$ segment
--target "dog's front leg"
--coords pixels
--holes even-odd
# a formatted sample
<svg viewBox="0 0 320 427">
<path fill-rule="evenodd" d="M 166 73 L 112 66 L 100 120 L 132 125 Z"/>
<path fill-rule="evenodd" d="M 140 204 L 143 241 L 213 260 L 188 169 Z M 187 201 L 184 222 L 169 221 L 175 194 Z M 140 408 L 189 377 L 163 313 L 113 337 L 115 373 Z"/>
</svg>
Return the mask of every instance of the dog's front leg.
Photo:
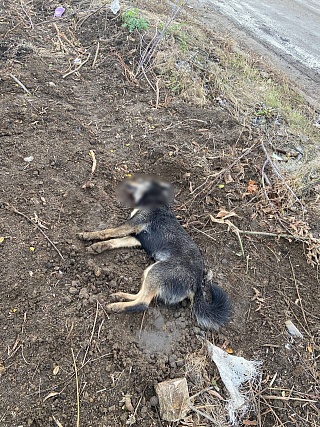
<svg viewBox="0 0 320 427">
<path fill-rule="evenodd" d="M 78 233 L 78 237 L 83 240 L 105 240 L 113 238 L 125 237 L 134 234 L 140 233 L 143 229 L 143 225 L 134 224 L 129 221 L 119 226 L 114 228 L 108 228 L 103 230 L 90 232 L 86 232 Z"/>
</svg>

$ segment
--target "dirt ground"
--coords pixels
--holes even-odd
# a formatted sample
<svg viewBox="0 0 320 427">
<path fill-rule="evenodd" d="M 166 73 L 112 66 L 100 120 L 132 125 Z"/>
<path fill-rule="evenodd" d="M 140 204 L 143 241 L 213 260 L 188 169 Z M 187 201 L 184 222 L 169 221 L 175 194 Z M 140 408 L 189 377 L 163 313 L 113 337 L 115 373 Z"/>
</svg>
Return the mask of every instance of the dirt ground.
<svg viewBox="0 0 320 427">
<path fill-rule="evenodd" d="M 80 403 L 80 426 L 169 426 L 160 419 L 154 388 L 156 382 L 187 375 L 191 395 L 212 385 L 227 397 L 215 366 L 206 358 L 203 337 L 237 355 L 263 362 L 262 393 L 256 396 L 258 415 L 251 413 L 243 425 L 282 426 L 318 426 L 319 374 L 316 364 L 319 353 L 319 329 L 320 295 L 316 269 L 307 264 L 303 244 L 267 237 L 241 236 L 246 257 L 242 258 L 237 237 L 222 224 L 210 223 L 209 214 L 216 216 L 220 210 L 234 211 L 238 216 L 230 219 L 242 230 L 278 231 L 259 192 L 245 195 L 250 179 L 259 182 L 264 158 L 252 133 L 241 127 L 223 108 L 194 106 L 166 93 L 156 109 L 156 96 L 144 80 L 135 81 L 129 72 L 139 54 L 139 37 L 122 28 L 120 20 L 106 14 L 104 9 L 93 13 L 73 7 L 62 21 L 52 21 L 53 2 L 34 1 L 15 8 L 7 2 L 7 16 L 0 26 L 4 37 L 0 43 L 1 67 L 0 236 L 5 238 L 0 245 L 0 426 L 76 426 L 77 412 L 77 393 L 73 365 L 77 366 Z M 217 334 L 200 331 L 192 317 L 189 302 L 170 308 L 155 302 L 146 314 L 107 315 L 103 308 L 114 290 L 137 292 L 143 270 L 151 262 L 141 250 L 123 250 L 97 256 L 88 255 L 75 233 L 117 224 L 130 214 L 116 200 L 114 188 L 125 177 L 138 172 L 154 173 L 172 182 L 177 189 L 175 212 L 201 249 L 215 280 L 226 289 L 233 302 L 233 320 Z M 193 412 L 185 420 L 171 425 L 210 426 L 211 422 Z M 290 338 L 285 329 L 286 319 L 291 319 L 305 336 L 302 340 Z M 231 164 L 230 177 L 220 176 L 215 180 L 209 177 Z M 129 413 L 122 400 L 129 393 L 135 413 Z M 98 169 L 91 175 L 90 149 L 94 151 Z M 195 375 L 194 360 L 201 361 L 202 380 Z M 74 61 L 77 57 L 83 62 L 79 71 L 62 77 L 77 66 Z M 31 94 L 26 93 L 13 77 L 19 80 Z M 201 192 L 204 181 L 213 183 Z M 248 154 L 236 161 L 249 147 Z M 200 396 L 194 404 L 201 407 Z"/>
</svg>

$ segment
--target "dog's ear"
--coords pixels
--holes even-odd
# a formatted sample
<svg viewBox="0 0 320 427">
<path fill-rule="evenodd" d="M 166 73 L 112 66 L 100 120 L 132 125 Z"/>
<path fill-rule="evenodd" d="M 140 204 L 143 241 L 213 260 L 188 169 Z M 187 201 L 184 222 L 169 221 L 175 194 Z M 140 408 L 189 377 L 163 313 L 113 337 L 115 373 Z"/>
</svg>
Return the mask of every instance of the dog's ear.
<svg viewBox="0 0 320 427">
<path fill-rule="evenodd" d="M 163 195 L 168 204 L 172 203 L 174 199 L 174 190 L 173 186 L 169 183 L 161 181 L 160 180 L 159 185 L 160 187 Z"/>
</svg>

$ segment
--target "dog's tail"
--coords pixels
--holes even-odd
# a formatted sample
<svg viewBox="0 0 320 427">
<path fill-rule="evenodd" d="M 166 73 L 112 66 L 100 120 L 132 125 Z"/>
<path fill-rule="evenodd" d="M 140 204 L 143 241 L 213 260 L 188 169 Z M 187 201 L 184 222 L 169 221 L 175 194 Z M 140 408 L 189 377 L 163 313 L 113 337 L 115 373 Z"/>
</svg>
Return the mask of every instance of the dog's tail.
<svg viewBox="0 0 320 427">
<path fill-rule="evenodd" d="M 198 288 L 195 294 L 194 299 L 193 310 L 198 324 L 202 327 L 206 329 L 217 330 L 230 319 L 231 315 L 231 303 L 228 296 L 222 288 L 212 283 L 208 283 L 210 291 L 211 297 L 211 303 L 208 303 L 205 299 L 201 285 Z"/>
</svg>

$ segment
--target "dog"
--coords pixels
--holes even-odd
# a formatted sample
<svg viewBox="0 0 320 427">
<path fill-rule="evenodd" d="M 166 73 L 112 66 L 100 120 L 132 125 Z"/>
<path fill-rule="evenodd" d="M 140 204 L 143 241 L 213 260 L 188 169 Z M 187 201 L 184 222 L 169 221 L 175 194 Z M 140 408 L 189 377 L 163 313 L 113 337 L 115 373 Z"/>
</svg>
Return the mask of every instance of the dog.
<svg viewBox="0 0 320 427">
<path fill-rule="evenodd" d="M 206 279 L 203 258 L 198 247 L 174 215 L 170 207 L 173 197 L 173 189 L 171 185 L 151 177 L 126 179 L 119 188 L 120 198 L 133 209 L 130 218 L 120 226 L 92 232 L 83 232 L 78 234 L 79 238 L 87 241 L 100 240 L 87 248 L 88 253 L 97 254 L 112 249 L 142 247 L 155 262 L 144 270 L 142 281 L 142 286 L 137 294 L 118 292 L 112 296 L 125 301 L 112 303 L 106 306 L 107 312 L 122 313 L 145 311 L 155 297 L 167 304 L 176 304 L 188 298 L 193 304 L 193 311 L 199 326 L 211 330 L 217 330 L 230 319 L 231 307 L 230 301 L 224 290 Z M 206 302 L 202 288 L 202 284 L 207 284 L 211 294 L 211 303 Z"/>
</svg>

